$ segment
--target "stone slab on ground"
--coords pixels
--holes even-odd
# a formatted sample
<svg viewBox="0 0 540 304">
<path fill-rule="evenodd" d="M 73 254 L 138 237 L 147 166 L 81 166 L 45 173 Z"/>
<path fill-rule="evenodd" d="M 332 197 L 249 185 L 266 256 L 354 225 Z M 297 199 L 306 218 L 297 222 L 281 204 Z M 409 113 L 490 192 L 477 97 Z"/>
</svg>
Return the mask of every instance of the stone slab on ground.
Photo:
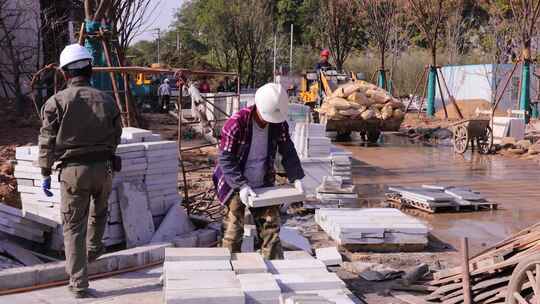
<svg viewBox="0 0 540 304">
<path fill-rule="evenodd" d="M 293 273 L 279 274 L 274 276 L 278 284 L 283 292 L 311 291 L 312 290 L 326 290 L 337 289 L 346 287 L 345 283 L 334 273 L 303 273 L 297 272 Z"/>
<path fill-rule="evenodd" d="M 166 292 L 174 290 L 185 290 L 187 291 L 197 289 L 211 289 L 234 288 L 240 288 L 240 282 L 234 271 L 188 271 L 186 272 L 182 271 L 178 273 L 171 273 L 171 269 L 166 268 L 165 273 L 165 286 Z"/>
<path fill-rule="evenodd" d="M 0 250 L 4 249 L 4 252 L 11 256 L 26 266 L 32 266 L 36 265 L 43 264 L 43 262 L 28 250 L 14 243 L 7 240 L 0 240 Z"/>
<path fill-rule="evenodd" d="M 280 230 L 279 236 L 283 247 L 294 250 L 302 250 L 311 253 L 312 249 L 308 239 L 303 236 L 298 229 L 283 226 Z"/>
<path fill-rule="evenodd" d="M 242 289 L 246 297 L 246 303 L 256 303 L 277 301 L 279 304 L 279 299 L 281 294 L 281 290 L 275 279 L 271 274 L 267 273 L 254 273 L 250 274 L 241 274 L 237 276 L 240 281 Z"/>
<path fill-rule="evenodd" d="M 122 183 L 118 191 L 123 225 L 125 233 L 127 247 L 134 247 L 147 244 L 152 240 L 155 230 L 151 212 L 148 203 L 145 191 L 142 185 L 127 183 Z"/>
<path fill-rule="evenodd" d="M 186 291 L 177 291 L 179 290 L 166 291 L 164 299 L 164 303 L 169 304 L 241 304 L 245 303 L 245 299 L 244 294 L 240 288 L 227 288 L 225 289 L 216 289 L 211 292 L 205 289 L 201 289 Z"/>
<path fill-rule="evenodd" d="M 267 266 L 262 256 L 258 253 L 252 252 L 254 253 L 237 253 L 233 254 L 233 258 L 231 262 L 233 268 L 237 274 L 262 273 L 267 272 Z"/>
<path fill-rule="evenodd" d="M 198 236 L 196 232 L 197 231 L 192 231 L 192 232 L 176 236 L 172 241 L 175 246 L 175 247 L 186 248 L 197 247 L 198 241 Z"/>
<path fill-rule="evenodd" d="M 185 209 L 178 204 L 173 204 L 169 209 L 165 217 L 151 239 L 151 243 L 158 242 L 169 241 L 173 240 L 176 236 L 191 232 L 196 229 L 189 218 Z"/>
<path fill-rule="evenodd" d="M 165 261 L 208 261 L 212 260 L 221 261 L 231 261 L 231 254 L 228 248 L 216 247 L 218 248 L 167 248 L 165 253 L 166 255 Z"/>
<path fill-rule="evenodd" d="M 305 271 L 318 271 L 327 272 L 326 267 L 323 262 L 315 259 L 305 259 L 303 260 L 271 260 L 265 261 L 267 265 L 269 271 L 274 274 L 280 274 Z"/>
<path fill-rule="evenodd" d="M 232 267 L 229 260 L 193 260 L 191 261 L 165 261 L 164 266 L 167 275 L 184 272 L 191 271 L 231 271 Z"/>
<path fill-rule="evenodd" d="M 343 262 L 341 254 L 339 252 L 336 247 L 327 247 L 325 248 L 319 248 L 315 249 L 316 256 L 318 260 L 322 261 L 326 266 L 332 266 L 339 265 Z"/>
<path fill-rule="evenodd" d="M 286 260 L 311 259 L 315 258 L 312 255 L 305 251 L 301 250 L 297 250 L 295 251 L 284 251 L 284 259 Z"/>
</svg>

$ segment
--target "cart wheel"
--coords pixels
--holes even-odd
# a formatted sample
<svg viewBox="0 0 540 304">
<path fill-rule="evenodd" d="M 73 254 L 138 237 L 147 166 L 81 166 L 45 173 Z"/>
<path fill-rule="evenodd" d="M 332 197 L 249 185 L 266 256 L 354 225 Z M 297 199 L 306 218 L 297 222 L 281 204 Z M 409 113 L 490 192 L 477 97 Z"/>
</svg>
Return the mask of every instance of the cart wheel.
<svg viewBox="0 0 540 304">
<path fill-rule="evenodd" d="M 485 130 L 484 134 L 482 136 L 477 139 L 477 145 L 479 149 L 479 153 L 484 154 L 488 154 L 491 152 L 493 145 L 493 136 L 492 129 L 488 126 Z"/>
<path fill-rule="evenodd" d="M 516 267 L 513 272 L 510 280 L 508 286 L 505 304 L 535 304 L 540 302 L 540 254 L 536 254 L 521 261 Z"/>
<path fill-rule="evenodd" d="M 379 130 L 368 130 L 367 135 L 367 139 L 369 143 L 373 144 L 377 143 L 381 134 L 381 131 Z"/>
<path fill-rule="evenodd" d="M 462 125 L 463 126 L 458 126 L 454 131 L 454 148 L 455 152 L 462 154 L 467 150 L 469 143 L 469 136 L 468 131 L 466 127 Z"/>
</svg>

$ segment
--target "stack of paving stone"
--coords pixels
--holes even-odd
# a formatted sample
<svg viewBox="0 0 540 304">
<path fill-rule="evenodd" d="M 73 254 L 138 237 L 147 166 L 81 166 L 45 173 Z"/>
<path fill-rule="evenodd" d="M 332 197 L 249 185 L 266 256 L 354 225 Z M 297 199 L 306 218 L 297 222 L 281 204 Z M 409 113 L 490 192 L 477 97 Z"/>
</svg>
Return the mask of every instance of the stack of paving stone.
<svg viewBox="0 0 540 304">
<path fill-rule="evenodd" d="M 119 202 L 119 187 L 124 183 L 129 183 L 141 185 L 147 197 L 150 211 L 157 228 L 170 207 L 181 200 L 177 190 L 177 173 L 178 162 L 176 141 L 161 141 L 159 135 L 147 130 L 132 128 L 123 128 L 121 143 L 117 148 L 116 155 L 122 159 L 122 171 L 114 174 L 112 191 L 108 201 L 108 222 L 103 241 L 108 246 L 118 244 L 125 241 L 124 231 L 122 221 L 122 213 Z M 23 212 L 35 215 L 57 223 L 52 233 L 50 248 L 59 251 L 63 245 L 61 222 L 60 201 L 61 197 L 58 176 L 58 170 L 53 170 L 51 187 L 52 197 L 46 197 L 41 188 L 41 178 L 40 169 L 36 163 L 39 151 L 37 146 L 25 146 L 16 148 L 16 160 L 15 173 L 21 198 Z"/>
<path fill-rule="evenodd" d="M 45 238 L 45 233 L 50 231 L 57 226 L 57 223 L 42 217 L 37 216 L 31 213 L 26 213 L 19 209 L 0 203 L 0 232 L 36 242 L 43 243 Z"/>
<path fill-rule="evenodd" d="M 317 187 L 317 198 L 323 203 L 335 203 L 339 204 L 348 203 L 353 203 L 357 201 L 358 197 L 357 193 L 355 191 L 355 186 L 344 182 L 342 176 L 324 176 L 323 181 L 319 187 Z"/>
<path fill-rule="evenodd" d="M 346 156 L 336 155 L 332 155 L 331 164 L 332 176 L 341 177 L 344 184 L 352 184 L 352 165 L 350 157 Z"/>
<path fill-rule="evenodd" d="M 297 150 L 301 157 L 306 158 L 313 158 L 328 157 L 332 147 L 330 138 L 326 137 L 325 132 L 325 126 L 321 124 L 307 123 L 297 123 L 295 126 L 295 130 L 293 138 L 293 141 Z"/>
<path fill-rule="evenodd" d="M 327 234 L 341 245 L 407 245 L 427 245 L 428 230 L 426 226 L 413 217 L 406 215 L 397 209 L 389 208 L 374 208 L 358 209 L 336 208 L 316 209 L 315 220 L 317 223 Z"/>
<path fill-rule="evenodd" d="M 347 289 L 345 284 L 336 274 L 328 272 L 324 263 L 308 255 L 297 257 L 293 259 L 265 261 L 259 253 L 240 253 L 232 255 L 224 248 L 166 248 L 164 270 L 164 304 L 179 303 L 185 304 L 196 303 L 263 303 L 304 303 L 298 299 L 308 298 L 322 300 L 315 303 L 360 303 L 358 299 Z"/>
</svg>

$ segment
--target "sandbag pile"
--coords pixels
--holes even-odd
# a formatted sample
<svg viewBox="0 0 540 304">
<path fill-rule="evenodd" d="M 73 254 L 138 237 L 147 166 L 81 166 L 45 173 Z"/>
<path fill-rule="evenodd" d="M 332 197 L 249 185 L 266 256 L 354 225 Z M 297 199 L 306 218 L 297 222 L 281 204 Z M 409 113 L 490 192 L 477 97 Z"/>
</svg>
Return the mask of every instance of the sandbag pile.
<svg viewBox="0 0 540 304">
<path fill-rule="evenodd" d="M 362 120 L 370 120 L 374 119 L 383 120 L 396 119 L 401 121 L 404 117 L 404 106 L 400 101 L 393 97 L 386 91 L 373 84 L 361 80 L 345 84 L 339 87 L 327 97 L 318 112 L 325 115 L 327 119 L 332 120 L 357 119 Z"/>
</svg>

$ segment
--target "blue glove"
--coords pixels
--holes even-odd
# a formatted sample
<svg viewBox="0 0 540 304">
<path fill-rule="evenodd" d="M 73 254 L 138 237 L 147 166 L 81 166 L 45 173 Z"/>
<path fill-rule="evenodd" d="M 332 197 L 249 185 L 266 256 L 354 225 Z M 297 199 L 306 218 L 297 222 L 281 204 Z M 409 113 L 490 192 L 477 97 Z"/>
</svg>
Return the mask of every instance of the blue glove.
<svg viewBox="0 0 540 304">
<path fill-rule="evenodd" d="M 51 186 L 51 175 L 42 177 L 42 188 L 46 196 L 51 197 L 53 196 L 53 194 L 50 190 Z"/>
</svg>

